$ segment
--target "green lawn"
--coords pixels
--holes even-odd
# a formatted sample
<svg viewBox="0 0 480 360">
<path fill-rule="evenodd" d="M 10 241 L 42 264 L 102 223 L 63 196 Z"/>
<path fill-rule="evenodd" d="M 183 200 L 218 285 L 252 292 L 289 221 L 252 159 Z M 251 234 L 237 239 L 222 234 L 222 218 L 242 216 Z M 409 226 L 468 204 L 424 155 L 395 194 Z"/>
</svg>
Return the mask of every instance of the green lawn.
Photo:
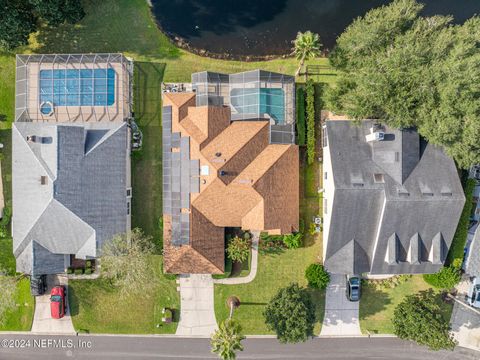
<svg viewBox="0 0 480 360">
<path fill-rule="evenodd" d="M 28 278 L 23 278 L 17 282 L 17 289 L 15 295 L 15 301 L 16 305 L 15 309 L 6 313 L 4 323 L 0 325 L 0 331 L 30 331 L 32 323 L 35 305 L 34 300 L 30 293 L 30 282 Z"/>
<path fill-rule="evenodd" d="M 306 267 L 312 263 L 321 260 L 321 233 L 314 236 L 307 235 L 306 246 L 295 250 L 286 250 L 277 254 L 259 254 L 257 275 L 251 283 L 239 285 L 215 285 L 215 308 L 216 318 L 219 323 L 228 317 L 229 311 L 225 304 L 228 296 L 233 295 L 238 296 L 241 302 L 240 308 L 236 310 L 234 316 L 241 323 L 244 334 L 273 334 L 266 327 L 262 313 L 266 305 L 279 289 L 288 285 L 292 282 L 296 282 L 303 286 L 307 285 L 304 275 Z M 315 169 L 319 170 L 317 163 L 309 167 L 302 166 L 300 181 L 301 195 L 304 191 L 309 195 L 301 197 L 301 216 L 308 220 L 307 225 L 312 221 L 312 216 L 318 213 L 319 203 L 316 194 L 316 182 L 318 178 Z M 324 291 L 312 291 L 311 293 L 316 305 L 317 322 L 315 328 L 315 334 L 319 334 L 324 314 Z"/>
<path fill-rule="evenodd" d="M 155 270 L 156 276 L 148 287 L 141 293 L 125 299 L 120 298 L 117 290 L 107 281 L 103 279 L 89 280 L 69 280 L 69 301 L 73 324 L 77 331 L 87 331 L 91 333 L 111 333 L 154 334 L 158 333 L 171 334 L 176 332 L 177 322 L 170 324 L 161 324 L 162 315 L 161 311 L 164 306 L 175 309 L 174 313 L 177 321 L 179 315 L 180 301 L 175 281 L 167 279 L 161 272 L 162 257 L 157 255 L 152 257 L 152 266 Z"/>
<path fill-rule="evenodd" d="M 396 306 L 403 300 L 405 296 L 424 290 L 431 288 L 423 279 L 422 275 L 415 275 L 405 283 L 398 285 L 394 288 L 382 290 L 377 290 L 370 286 L 364 286 L 362 290 L 362 297 L 360 303 L 360 326 L 363 333 L 369 332 L 373 334 L 393 334 L 393 325 L 391 321 L 393 317 L 393 313 Z M 437 299 L 441 305 L 442 313 L 447 320 L 451 317 L 452 306 L 441 302 L 439 294 Z"/>
<path fill-rule="evenodd" d="M 143 133 L 142 150 L 134 152 L 132 159 L 132 187 L 133 191 L 132 204 L 132 226 L 142 228 L 146 234 L 153 236 L 158 250 L 161 251 L 163 235 L 159 224 L 162 214 L 162 142 L 161 119 L 161 85 L 165 67 L 164 63 L 146 62 L 135 62 L 134 101 L 135 118 Z"/>
</svg>

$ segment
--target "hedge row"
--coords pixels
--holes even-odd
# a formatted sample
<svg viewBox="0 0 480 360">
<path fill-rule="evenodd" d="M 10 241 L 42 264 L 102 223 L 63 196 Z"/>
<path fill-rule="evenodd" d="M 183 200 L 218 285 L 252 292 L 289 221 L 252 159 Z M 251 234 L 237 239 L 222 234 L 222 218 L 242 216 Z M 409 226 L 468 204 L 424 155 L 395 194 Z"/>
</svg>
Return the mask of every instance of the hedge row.
<svg viewBox="0 0 480 360">
<path fill-rule="evenodd" d="M 465 193 L 466 201 L 458 224 L 446 261 L 446 265 L 449 265 L 453 263 L 455 259 L 463 260 L 464 252 L 466 241 L 468 234 L 468 230 L 473 203 L 473 193 L 476 183 L 475 179 L 468 179 L 465 186 Z"/>
<path fill-rule="evenodd" d="M 296 115 L 297 137 L 297 142 L 299 146 L 305 146 L 306 133 L 305 110 L 305 95 L 304 88 L 299 86 L 296 90 Z"/>
<path fill-rule="evenodd" d="M 312 164 L 315 160 L 315 146 L 316 142 L 315 131 L 315 89 L 314 84 L 312 80 L 308 80 L 306 84 L 306 98 L 307 134 L 307 160 L 308 164 Z"/>
</svg>

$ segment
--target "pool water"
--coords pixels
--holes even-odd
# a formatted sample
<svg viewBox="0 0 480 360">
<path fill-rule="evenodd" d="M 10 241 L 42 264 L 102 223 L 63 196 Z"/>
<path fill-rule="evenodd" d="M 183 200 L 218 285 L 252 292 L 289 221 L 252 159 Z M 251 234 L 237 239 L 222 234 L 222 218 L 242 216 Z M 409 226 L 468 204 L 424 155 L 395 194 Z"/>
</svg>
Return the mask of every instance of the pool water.
<svg viewBox="0 0 480 360">
<path fill-rule="evenodd" d="M 115 71 L 111 68 L 106 69 L 70 69 L 40 70 L 40 103 L 46 102 L 50 102 L 55 106 L 109 106 L 114 104 L 115 100 Z"/>
<path fill-rule="evenodd" d="M 258 89 L 231 89 L 230 100 L 231 104 L 238 113 L 251 114 L 267 114 L 274 119 L 277 124 L 283 124 L 285 120 L 284 93 L 283 89 L 273 88 L 262 88 Z"/>
</svg>

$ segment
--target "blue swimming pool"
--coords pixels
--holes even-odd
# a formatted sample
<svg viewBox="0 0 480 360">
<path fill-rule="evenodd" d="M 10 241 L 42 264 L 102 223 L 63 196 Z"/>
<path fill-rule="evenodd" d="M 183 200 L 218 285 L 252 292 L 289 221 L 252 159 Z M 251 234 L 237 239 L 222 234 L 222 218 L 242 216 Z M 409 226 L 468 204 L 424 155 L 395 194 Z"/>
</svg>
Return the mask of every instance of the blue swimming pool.
<svg viewBox="0 0 480 360">
<path fill-rule="evenodd" d="M 115 100 L 115 71 L 111 68 L 104 69 L 70 69 L 40 70 L 40 96 L 39 100 L 41 104 L 48 102 L 56 106 L 109 106 L 114 104 Z"/>
<path fill-rule="evenodd" d="M 238 113 L 253 114 L 259 113 L 260 114 L 267 114 L 275 120 L 277 124 L 283 124 L 285 120 L 285 114 L 284 93 L 283 89 L 275 88 L 240 88 L 236 89 L 232 89 L 230 95 L 230 100 L 231 104 Z"/>
</svg>

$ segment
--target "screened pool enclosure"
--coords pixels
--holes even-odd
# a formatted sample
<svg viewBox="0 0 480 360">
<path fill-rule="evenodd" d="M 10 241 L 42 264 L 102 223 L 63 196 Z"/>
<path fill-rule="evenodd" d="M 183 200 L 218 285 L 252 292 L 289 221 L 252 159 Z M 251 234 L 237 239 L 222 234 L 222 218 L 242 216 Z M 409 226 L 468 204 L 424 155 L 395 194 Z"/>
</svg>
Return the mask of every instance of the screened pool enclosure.
<svg viewBox="0 0 480 360">
<path fill-rule="evenodd" d="M 196 106 L 210 105 L 221 106 L 229 106 L 232 113 L 231 117 L 232 121 L 241 120 L 252 120 L 265 119 L 270 121 L 270 143 L 294 143 L 295 105 L 295 78 L 291 76 L 260 70 L 254 70 L 230 75 L 220 73 L 202 72 L 192 74 L 192 86 L 196 94 Z"/>
<path fill-rule="evenodd" d="M 64 122 L 87 121 L 95 122 L 124 120 L 131 116 L 132 102 L 132 90 L 133 62 L 121 54 L 64 54 L 36 55 L 17 55 L 16 62 L 16 98 L 15 121 L 45 121 Z"/>
</svg>

